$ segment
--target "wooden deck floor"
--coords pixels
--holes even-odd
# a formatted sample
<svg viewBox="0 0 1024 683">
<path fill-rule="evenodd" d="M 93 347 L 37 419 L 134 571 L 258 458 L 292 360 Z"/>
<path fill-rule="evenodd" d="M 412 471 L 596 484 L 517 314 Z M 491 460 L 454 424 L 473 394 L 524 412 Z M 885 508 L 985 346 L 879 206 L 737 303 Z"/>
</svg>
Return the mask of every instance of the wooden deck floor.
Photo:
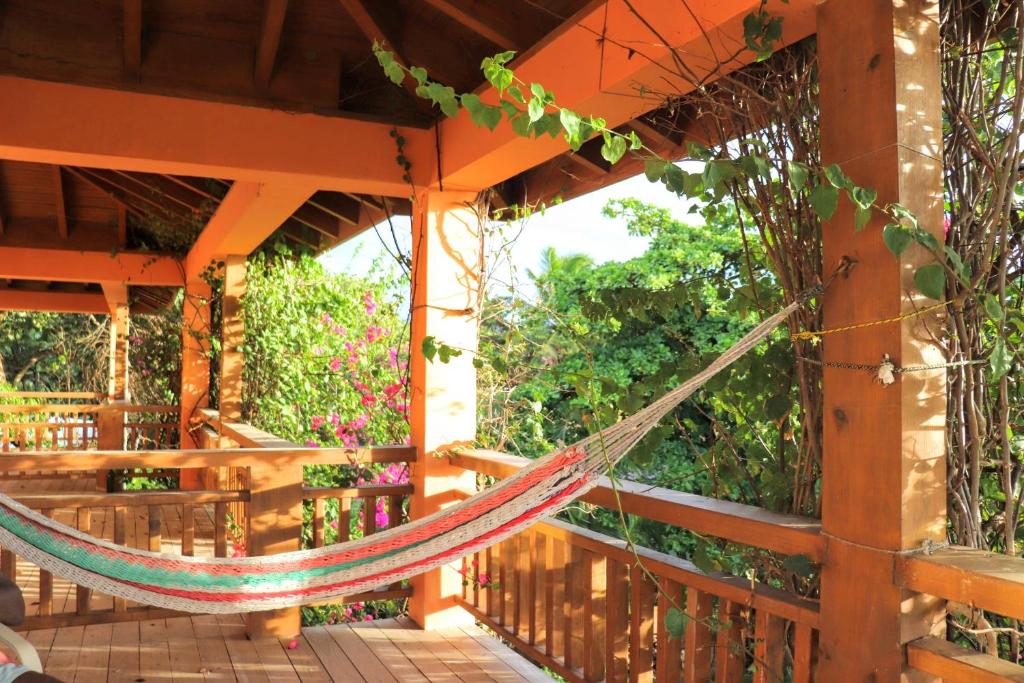
<svg viewBox="0 0 1024 683">
<path fill-rule="evenodd" d="M 187 681 L 286 682 L 309 683 L 354 682 L 501 682 L 551 681 L 541 670 L 475 626 L 429 633 L 410 628 L 403 619 L 304 629 L 293 650 L 288 643 L 270 639 L 248 641 L 240 616 L 203 616 L 93 625 L 31 631 L 26 635 L 39 652 L 46 672 L 67 683 L 149 683 Z"/>
</svg>

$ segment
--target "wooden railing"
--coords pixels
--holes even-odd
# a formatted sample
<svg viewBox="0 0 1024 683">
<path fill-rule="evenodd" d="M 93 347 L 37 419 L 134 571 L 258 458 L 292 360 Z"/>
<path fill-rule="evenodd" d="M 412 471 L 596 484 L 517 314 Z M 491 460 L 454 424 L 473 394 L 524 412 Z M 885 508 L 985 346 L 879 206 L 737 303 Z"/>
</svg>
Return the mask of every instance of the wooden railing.
<svg viewBox="0 0 1024 683">
<path fill-rule="evenodd" d="M 463 571 L 467 579 L 460 603 L 525 655 L 570 681 L 626 680 L 631 681 L 814 681 L 820 616 L 816 602 L 734 576 L 703 572 L 687 561 L 644 548 L 629 549 L 623 541 L 558 521 L 547 521 L 465 561 Z M 620 480 L 615 485 L 623 512 L 783 555 L 802 554 L 819 563 L 825 559 L 824 543 L 816 520 L 772 513 L 752 507 Z M 949 611 L 962 615 L 976 610 L 1024 621 L 1024 559 L 964 548 L 942 548 L 893 555 L 895 582 L 907 590 L 950 602 Z M 999 657 L 998 637 L 1012 638 L 1015 621 L 1006 625 L 971 635 L 989 644 L 987 654 L 932 635 L 907 643 L 907 666 L 953 683 L 1024 681 L 1024 667 Z M 509 476 L 529 462 L 522 458 L 481 450 L 462 450 L 449 456 L 452 464 L 497 478 Z M 608 508 L 618 506 L 612 484 L 605 480 L 582 500 Z M 680 639 L 670 633 L 665 617 L 673 607 L 682 610 L 685 632 Z M 480 587 L 481 574 L 492 587 Z"/>
<path fill-rule="evenodd" d="M 98 417 L 101 407 L 96 405 L 38 404 L 0 405 L 0 452 L 85 449 L 97 447 L 99 438 Z"/>
<path fill-rule="evenodd" d="M 750 580 L 725 574 L 703 572 L 686 560 L 645 548 L 629 549 L 624 541 L 551 519 L 465 561 L 466 584 L 461 604 L 524 654 L 570 681 L 742 681 L 750 669 L 755 683 L 784 680 L 802 683 L 813 680 L 819 619 L 817 603 Z M 616 485 L 624 512 L 783 554 L 803 554 L 818 561 L 823 553 L 817 521 L 620 480 Z M 449 456 L 452 464 L 495 477 L 507 477 L 529 462 L 523 458 L 479 450 L 463 450 Z M 615 508 L 615 491 L 606 480 L 582 499 L 597 505 Z M 665 619 L 674 608 L 684 625 L 682 635 Z M 496 585 L 481 588 L 480 574 Z"/>
<path fill-rule="evenodd" d="M 144 461 L 149 468 L 172 470 L 184 468 L 235 468 L 257 473 L 247 479 L 253 483 L 239 490 L 147 491 L 116 493 L 70 492 L 16 493 L 18 500 L 99 537 L 121 545 L 183 555 L 222 556 L 261 546 L 261 534 L 276 532 L 271 527 L 248 528 L 244 522 L 254 501 L 277 495 L 275 482 L 258 471 L 313 465 L 362 465 L 374 463 L 412 462 L 415 450 L 405 446 L 362 448 L 301 448 L 243 424 L 223 425 L 247 447 L 182 450 L 12 452 L 0 457 L 0 474 L 42 470 L 84 472 L 103 470 L 129 469 Z M 53 577 L 4 549 L 0 551 L 0 568 L 15 578 L 25 593 L 30 607 L 25 627 L 34 628 L 156 618 L 169 615 L 168 611 L 127 603 Z M 324 512 L 344 500 L 350 514 L 373 507 L 378 497 L 389 500 L 389 526 L 403 522 L 406 497 L 411 493 L 411 487 L 362 486 L 342 488 L 300 488 L 298 495 L 322 513 L 313 519 L 313 531 L 306 533 L 313 544 L 346 540 L 347 533 L 324 535 Z M 379 591 L 348 596 L 343 601 L 408 597 L 410 590 L 405 587 L 395 586 Z M 368 515 L 364 533 L 378 532 L 375 515 Z"/>
</svg>

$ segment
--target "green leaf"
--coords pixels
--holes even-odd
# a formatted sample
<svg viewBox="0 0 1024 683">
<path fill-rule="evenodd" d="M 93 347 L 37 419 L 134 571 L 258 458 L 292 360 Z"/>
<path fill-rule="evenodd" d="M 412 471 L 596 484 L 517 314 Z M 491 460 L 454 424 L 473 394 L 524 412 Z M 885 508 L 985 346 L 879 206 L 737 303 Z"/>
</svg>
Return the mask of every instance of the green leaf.
<svg viewBox="0 0 1024 683">
<path fill-rule="evenodd" d="M 804 555 L 790 555 L 785 558 L 783 565 L 787 570 L 801 577 L 809 577 L 813 572 L 813 566 L 810 559 Z"/>
<path fill-rule="evenodd" d="M 643 147 L 643 143 L 639 136 L 635 130 L 630 130 L 629 133 L 630 149 L 635 151 L 640 149 Z"/>
<path fill-rule="evenodd" d="M 839 193 L 836 188 L 828 184 L 823 183 L 816 186 L 808 197 L 809 201 L 813 209 L 822 220 L 830 220 L 834 214 L 838 205 Z"/>
<path fill-rule="evenodd" d="M 1000 380 L 1010 369 L 1010 355 L 1007 350 L 1005 342 L 1002 337 L 998 337 L 995 342 L 990 358 L 990 364 L 992 372 L 992 380 Z"/>
<path fill-rule="evenodd" d="M 521 104 L 526 104 L 526 99 L 518 85 L 511 85 L 507 90 L 508 94 L 514 99 Z"/>
<path fill-rule="evenodd" d="M 999 321 L 1003 319 L 1004 315 L 1003 309 L 999 302 L 998 298 L 990 294 L 985 296 L 983 300 L 985 311 L 990 318 L 995 321 Z"/>
<path fill-rule="evenodd" d="M 610 163 L 614 164 L 618 162 L 626 152 L 627 146 L 626 140 L 622 136 L 616 135 L 611 135 L 605 141 L 601 148 L 601 156 Z"/>
<path fill-rule="evenodd" d="M 665 617 L 665 624 L 667 632 L 674 638 L 680 638 L 684 636 L 689 617 L 683 611 L 676 607 L 670 607 L 667 611 Z"/>
<path fill-rule="evenodd" d="M 645 160 L 644 171 L 645 175 L 650 182 L 655 182 L 661 180 L 666 174 L 667 168 L 671 163 L 659 158 L 654 158 Z"/>
<path fill-rule="evenodd" d="M 559 113 L 559 117 L 562 127 L 565 131 L 567 140 L 574 151 L 578 150 L 579 146 L 582 142 L 580 135 L 581 129 L 581 119 L 576 113 L 568 109 L 562 108 Z"/>
<path fill-rule="evenodd" d="M 825 176 L 833 186 L 838 189 L 850 189 L 854 186 L 852 182 L 837 164 L 832 164 L 825 168 Z"/>
<path fill-rule="evenodd" d="M 707 163 L 704 170 L 703 177 L 705 187 L 710 190 L 714 191 L 721 183 L 730 181 L 736 174 L 736 168 L 732 161 L 728 160 L 715 160 Z"/>
<path fill-rule="evenodd" d="M 780 394 L 773 396 L 767 400 L 764 407 L 766 416 L 773 420 L 778 420 L 784 417 L 792 410 L 794 405 L 791 397 L 787 394 Z"/>
<path fill-rule="evenodd" d="M 471 114 L 471 116 L 480 111 L 484 106 L 479 96 L 472 93 L 465 93 L 460 96 L 461 105 Z"/>
<path fill-rule="evenodd" d="M 421 343 L 421 350 L 427 361 L 433 361 L 433 360 L 437 353 L 436 339 L 432 336 L 425 336 Z"/>
<path fill-rule="evenodd" d="M 872 215 L 872 210 L 869 206 L 868 208 L 858 206 L 855 210 L 855 214 L 854 218 L 855 224 L 855 230 L 860 231 L 870 222 Z"/>
<path fill-rule="evenodd" d="M 807 166 L 799 162 L 787 161 L 787 170 L 789 177 L 789 182 L 794 191 L 798 192 L 804 188 L 807 182 L 809 171 Z"/>
<path fill-rule="evenodd" d="M 877 190 L 859 187 L 853 187 L 850 193 L 851 198 L 858 207 L 865 209 L 870 209 L 874 204 L 877 199 Z"/>
<path fill-rule="evenodd" d="M 428 73 L 426 69 L 418 66 L 414 66 L 409 69 L 410 74 L 415 78 L 419 85 L 423 85 L 427 82 L 428 78 Z"/>
<path fill-rule="evenodd" d="M 901 225 L 897 223 L 889 223 L 883 230 L 883 240 L 886 246 L 896 257 L 900 257 L 905 250 L 913 241 L 913 239 L 907 230 Z"/>
<path fill-rule="evenodd" d="M 920 292 L 931 299 L 938 300 L 942 300 L 944 293 L 946 281 L 946 275 L 945 270 L 941 264 L 933 263 L 918 268 L 914 275 L 914 279 L 915 285 Z"/>
<path fill-rule="evenodd" d="M 546 102 L 548 94 L 547 93 L 542 85 L 538 83 L 532 83 L 530 87 L 531 92 L 535 97 L 543 102 Z"/>
<path fill-rule="evenodd" d="M 405 76 L 405 72 L 399 64 L 393 61 L 384 66 L 385 75 L 396 85 L 400 85 L 403 83 Z"/>
<path fill-rule="evenodd" d="M 528 110 L 528 116 L 531 123 L 537 121 L 543 117 L 545 112 L 545 105 L 542 99 L 534 97 L 529 102 L 527 112 Z"/>
</svg>

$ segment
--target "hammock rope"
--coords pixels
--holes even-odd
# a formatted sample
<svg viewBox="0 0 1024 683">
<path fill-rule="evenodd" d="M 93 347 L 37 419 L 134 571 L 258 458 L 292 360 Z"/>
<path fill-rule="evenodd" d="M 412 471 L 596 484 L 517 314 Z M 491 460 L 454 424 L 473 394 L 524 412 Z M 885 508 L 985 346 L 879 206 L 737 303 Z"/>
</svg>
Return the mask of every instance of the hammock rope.
<svg viewBox="0 0 1024 683">
<path fill-rule="evenodd" d="M 574 444 L 534 460 L 517 473 L 454 506 L 402 525 L 359 539 L 318 548 L 267 556 L 236 558 L 202 558 L 173 555 L 125 547 L 97 538 L 32 510 L 0 493 L 0 544 L 51 573 L 88 588 L 144 604 L 193 613 L 232 613 L 269 610 L 340 598 L 345 595 L 378 589 L 464 557 L 512 536 L 545 517 L 553 515 L 597 484 L 600 475 L 624 457 L 672 410 L 715 376 L 766 338 L 780 324 L 821 289 L 816 287 L 755 327 L 705 369 L 629 417 Z"/>
</svg>

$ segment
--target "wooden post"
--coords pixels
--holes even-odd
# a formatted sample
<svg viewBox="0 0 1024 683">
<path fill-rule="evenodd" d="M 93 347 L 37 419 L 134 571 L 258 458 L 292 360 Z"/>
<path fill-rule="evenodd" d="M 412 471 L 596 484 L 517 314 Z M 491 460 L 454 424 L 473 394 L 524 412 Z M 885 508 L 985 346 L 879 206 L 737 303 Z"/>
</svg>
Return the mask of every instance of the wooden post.
<svg viewBox="0 0 1024 683">
<path fill-rule="evenodd" d="M 303 475 L 301 466 L 277 467 L 269 465 L 250 468 L 250 488 L 248 545 L 247 551 L 252 557 L 296 551 L 300 549 L 302 526 L 302 494 Z M 247 617 L 247 633 L 251 639 L 266 637 L 289 638 L 297 636 L 301 628 L 301 612 L 298 606 L 269 611 L 249 613 Z"/>
<path fill-rule="evenodd" d="M 209 303 L 211 294 L 209 285 L 201 280 L 186 284 L 183 308 L 180 414 L 180 436 L 181 448 L 197 448 L 199 444 L 195 430 L 199 428 L 198 411 L 209 406 L 210 373 L 209 344 L 211 312 Z M 180 471 L 180 488 L 184 490 L 200 489 L 202 485 L 202 468 L 188 468 Z"/>
<path fill-rule="evenodd" d="M 418 458 L 411 468 L 414 491 L 410 506 L 410 518 L 417 519 L 458 501 L 458 494 L 475 491 L 475 474 L 451 466 L 446 459 L 437 457 L 435 452 L 457 444 L 471 444 L 475 437 L 476 409 L 476 380 L 472 350 L 477 349 L 479 297 L 482 253 L 480 223 L 474 206 L 475 194 L 426 192 L 417 197 L 413 211 L 412 242 L 413 246 L 411 360 L 411 434 Z M 431 629 L 473 623 L 468 613 L 454 605 L 453 598 L 461 592 L 461 578 L 455 569 L 446 567 L 414 577 L 409 616 L 423 628 Z M 437 342 L 463 351 L 444 364 L 436 357 L 430 362 L 422 354 L 422 340 L 431 335 Z"/>
<path fill-rule="evenodd" d="M 820 660 L 820 681 L 897 681 L 904 677 L 904 643 L 943 627 L 942 605 L 932 598 L 904 593 L 893 581 L 895 554 L 946 538 L 945 370 L 898 374 L 895 383 L 884 387 L 868 373 L 828 367 L 824 371 L 823 530 L 828 544 L 822 577 Z M 879 206 L 897 201 L 910 209 L 941 243 L 943 236 L 941 108 L 937 0 L 828 0 L 818 8 L 818 48 L 820 83 L 822 160 L 825 164 L 838 163 L 857 185 L 877 189 Z M 838 278 L 824 295 L 825 328 L 895 316 L 932 303 L 917 292 L 912 281 L 916 267 L 931 260 L 920 247 L 911 247 L 898 260 L 885 247 L 880 233 L 887 221 L 878 214 L 862 231 L 855 230 L 853 206 L 845 199 L 824 229 L 824 269 L 829 273 L 845 255 L 857 261 L 849 275 Z M 825 337 L 824 361 L 878 364 L 886 353 L 901 367 L 945 361 L 934 339 L 943 329 L 937 313 Z"/>
<path fill-rule="evenodd" d="M 246 287 L 246 255 L 231 255 L 225 257 L 222 314 L 220 386 L 219 387 L 219 411 L 222 418 L 237 420 L 241 418 L 242 392 L 242 378 L 244 366 L 244 357 L 239 349 L 244 344 L 244 328 L 241 316 L 242 302 Z"/>
<path fill-rule="evenodd" d="M 110 313 L 110 328 L 108 358 L 108 405 L 104 406 L 96 416 L 98 435 L 98 448 L 108 450 L 123 450 L 125 446 L 125 413 L 122 406 L 130 399 L 128 386 L 129 338 L 130 316 L 127 285 L 120 282 L 106 281 L 101 284 Z M 108 491 L 109 470 L 103 469 L 96 472 L 96 488 L 101 491 Z"/>
<path fill-rule="evenodd" d="M 128 384 L 129 308 L 126 300 L 111 305 L 110 337 L 108 372 L 108 400 L 113 401 L 125 401 L 129 399 Z"/>
</svg>

